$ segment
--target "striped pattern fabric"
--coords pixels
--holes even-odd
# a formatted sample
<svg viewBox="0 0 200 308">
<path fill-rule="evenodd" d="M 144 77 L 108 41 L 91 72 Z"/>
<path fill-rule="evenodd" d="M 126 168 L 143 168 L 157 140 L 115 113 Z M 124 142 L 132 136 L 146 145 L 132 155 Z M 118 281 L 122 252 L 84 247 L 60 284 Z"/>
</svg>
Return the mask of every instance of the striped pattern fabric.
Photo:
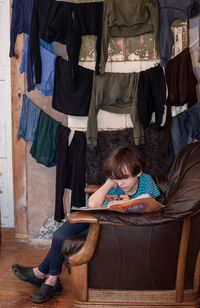
<svg viewBox="0 0 200 308">
<path fill-rule="evenodd" d="M 143 173 L 142 174 L 139 178 L 139 183 L 137 192 L 133 195 L 129 197 L 132 199 L 138 197 L 143 194 L 148 194 L 152 197 L 155 198 L 159 196 L 160 194 L 160 192 L 157 187 L 153 179 L 149 174 Z M 118 187 L 119 188 L 112 188 L 108 193 L 108 195 L 123 195 L 124 193 L 122 189 Z"/>
</svg>

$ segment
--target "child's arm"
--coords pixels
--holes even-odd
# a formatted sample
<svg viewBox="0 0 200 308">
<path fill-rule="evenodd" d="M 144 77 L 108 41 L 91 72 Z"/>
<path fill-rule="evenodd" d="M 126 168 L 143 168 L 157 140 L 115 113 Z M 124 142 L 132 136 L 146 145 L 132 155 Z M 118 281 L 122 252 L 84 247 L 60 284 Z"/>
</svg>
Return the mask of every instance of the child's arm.
<svg viewBox="0 0 200 308">
<path fill-rule="evenodd" d="M 92 207 L 97 207 L 102 206 L 108 192 L 111 188 L 116 187 L 116 184 L 114 180 L 108 179 L 100 188 L 89 197 L 88 202 L 88 206 L 94 208 Z"/>
</svg>

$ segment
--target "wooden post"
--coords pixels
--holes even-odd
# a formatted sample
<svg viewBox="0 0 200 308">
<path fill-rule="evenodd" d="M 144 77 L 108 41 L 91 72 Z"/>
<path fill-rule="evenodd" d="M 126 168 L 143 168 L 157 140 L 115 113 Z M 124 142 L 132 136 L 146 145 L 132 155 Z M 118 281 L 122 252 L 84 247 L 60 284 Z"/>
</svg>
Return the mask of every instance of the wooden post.
<svg viewBox="0 0 200 308">
<path fill-rule="evenodd" d="M 23 45 L 23 35 L 18 35 L 16 44 L 15 48 L 16 56 L 11 59 L 11 78 L 12 108 L 12 112 L 13 132 L 12 130 L 13 138 L 13 165 L 14 187 L 14 193 L 15 215 L 15 236 L 19 238 L 25 238 L 28 236 L 27 223 L 27 198 L 26 175 L 26 145 L 24 141 L 17 138 L 21 108 L 22 103 L 22 99 L 24 91 L 24 75 L 19 73 L 19 68 L 21 60 Z"/>
</svg>

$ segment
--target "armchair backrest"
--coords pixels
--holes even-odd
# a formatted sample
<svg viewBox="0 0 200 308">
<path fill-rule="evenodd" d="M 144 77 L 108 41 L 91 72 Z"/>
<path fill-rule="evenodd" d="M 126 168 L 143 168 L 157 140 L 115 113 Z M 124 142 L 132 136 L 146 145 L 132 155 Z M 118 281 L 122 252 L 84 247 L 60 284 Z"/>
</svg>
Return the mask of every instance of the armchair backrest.
<svg viewBox="0 0 200 308">
<path fill-rule="evenodd" d="M 163 218 L 167 220 L 171 218 L 174 219 L 186 217 L 188 215 L 192 215 L 200 211 L 200 151 L 200 142 L 194 142 L 194 143 L 187 145 L 183 150 L 179 152 L 166 178 L 165 189 L 163 189 L 164 193 L 161 201 L 167 205 L 165 210 L 163 213 Z"/>
</svg>

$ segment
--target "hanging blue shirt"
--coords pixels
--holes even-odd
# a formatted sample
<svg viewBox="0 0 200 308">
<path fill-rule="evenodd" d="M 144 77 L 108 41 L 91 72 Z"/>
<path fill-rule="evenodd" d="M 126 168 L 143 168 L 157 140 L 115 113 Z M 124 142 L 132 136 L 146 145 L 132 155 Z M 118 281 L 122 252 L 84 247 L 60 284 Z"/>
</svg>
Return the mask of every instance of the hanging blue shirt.
<svg viewBox="0 0 200 308">
<path fill-rule="evenodd" d="M 56 55 L 52 52 L 49 50 L 53 50 L 51 46 L 51 44 L 46 44 L 44 41 L 40 40 L 40 44 L 42 44 L 40 47 L 40 51 L 42 63 L 42 73 L 41 80 L 40 84 L 34 84 L 34 68 L 32 64 L 28 59 L 28 50 L 29 38 L 27 35 L 26 41 L 25 39 L 24 45 L 21 63 L 20 66 L 20 72 L 22 73 L 26 73 L 27 75 L 27 79 L 28 91 L 32 90 L 36 87 L 37 88 L 41 91 L 44 96 L 52 96 L 53 94 L 54 85 L 55 67 L 55 63 Z"/>
<path fill-rule="evenodd" d="M 21 112 L 19 125 L 18 134 L 18 138 L 22 138 L 23 140 L 28 142 L 29 141 L 33 142 L 35 134 L 36 129 L 38 122 L 40 111 L 40 109 L 35 105 L 32 102 L 26 95 L 23 95 L 22 107 Z"/>
</svg>

